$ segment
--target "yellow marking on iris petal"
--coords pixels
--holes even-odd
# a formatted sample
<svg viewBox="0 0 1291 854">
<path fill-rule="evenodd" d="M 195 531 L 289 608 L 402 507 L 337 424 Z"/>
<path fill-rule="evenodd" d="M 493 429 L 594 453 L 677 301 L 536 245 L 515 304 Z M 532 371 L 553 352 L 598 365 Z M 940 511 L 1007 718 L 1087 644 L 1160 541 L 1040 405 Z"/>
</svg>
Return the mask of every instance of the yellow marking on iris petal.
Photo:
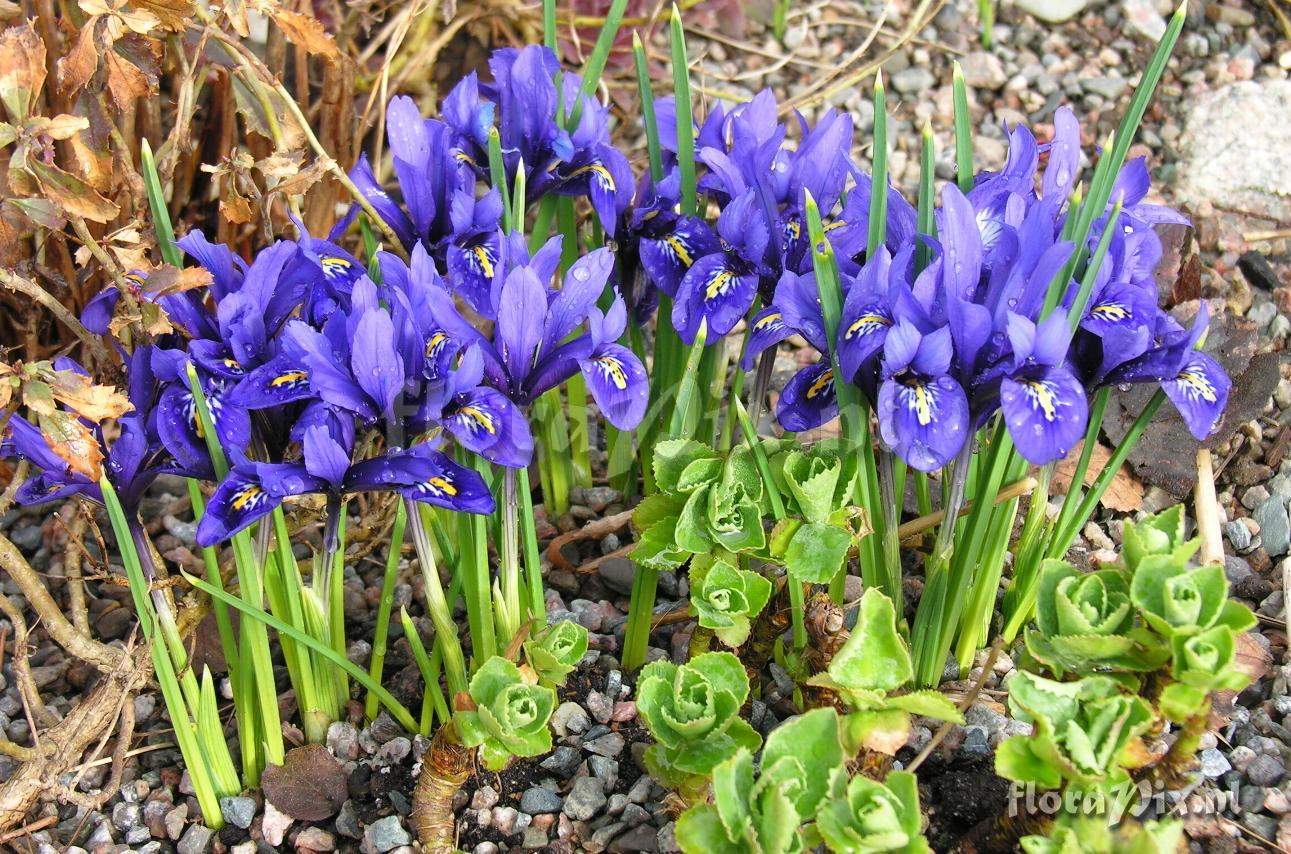
<svg viewBox="0 0 1291 854">
<path fill-rule="evenodd" d="M 674 235 L 664 238 L 664 242 L 668 245 L 673 253 L 681 264 L 686 267 L 690 267 L 693 263 L 693 259 L 683 241 Z"/>
<path fill-rule="evenodd" d="M 448 335 L 443 332 L 436 332 L 428 339 L 425 350 L 425 355 L 427 359 L 434 359 L 448 340 Z"/>
<path fill-rule="evenodd" d="M 1057 402 L 1053 394 L 1052 387 L 1047 383 L 1031 380 L 1023 380 L 1022 384 L 1026 387 L 1033 402 L 1039 406 L 1046 420 L 1051 422 L 1055 420 Z"/>
<path fill-rule="evenodd" d="M 474 159 L 468 154 L 460 150 L 456 150 L 453 155 L 455 160 L 458 162 L 467 164 L 472 166 L 476 165 Z"/>
<path fill-rule="evenodd" d="M 728 290 L 731 283 L 735 277 L 731 271 L 727 270 L 719 270 L 710 280 L 706 292 L 706 299 L 710 300 L 715 298 L 720 294 Z"/>
<path fill-rule="evenodd" d="M 452 482 L 446 478 L 440 476 L 430 477 L 426 485 L 434 491 L 451 496 L 456 496 L 459 492 Z"/>
<path fill-rule="evenodd" d="M 830 369 L 824 372 L 807 390 L 806 395 L 806 399 L 813 399 L 818 395 L 832 382 L 834 372 Z"/>
<path fill-rule="evenodd" d="M 844 226 L 847 224 L 845 220 L 840 219 L 825 225 L 823 231 L 827 233 L 836 229 Z"/>
<path fill-rule="evenodd" d="M 612 356 L 602 356 L 595 359 L 597 363 L 602 369 L 611 379 L 615 386 L 620 390 L 626 390 L 628 383 L 627 377 L 622 364 L 620 360 Z"/>
<path fill-rule="evenodd" d="M 880 326 L 888 327 L 892 325 L 892 321 L 885 316 L 875 313 L 868 313 L 863 315 L 848 328 L 845 334 L 845 338 L 850 341 L 857 333 L 868 334 Z"/>
<path fill-rule="evenodd" d="M 335 256 L 328 256 L 322 258 L 321 262 L 324 267 L 332 267 L 347 268 L 351 266 L 351 262 L 344 258 Z"/>
<path fill-rule="evenodd" d="M 656 210 L 650 210 L 645 213 L 642 217 L 643 221 L 650 221 L 658 215 L 660 211 Z"/>
<path fill-rule="evenodd" d="M 1217 393 L 1215 387 L 1205 375 L 1199 372 L 1185 369 L 1177 374 L 1177 379 L 1188 389 L 1208 403 L 1214 403 L 1217 399 Z"/>
<path fill-rule="evenodd" d="M 235 495 L 232 502 L 233 509 L 237 511 L 241 511 L 254 502 L 263 491 L 260 486 L 253 484 L 247 486 Z"/>
<path fill-rule="evenodd" d="M 287 372 L 276 377 L 270 382 L 270 387 L 275 388 L 295 383 L 306 379 L 308 375 L 305 371 L 296 370 Z"/>
<path fill-rule="evenodd" d="M 777 312 L 765 316 L 757 320 L 754 324 L 754 330 L 759 331 L 771 325 L 780 321 L 782 317 L 781 313 Z"/>
<path fill-rule="evenodd" d="M 225 367 L 230 369 L 239 370 L 241 365 L 234 359 L 230 358 L 226 358 L 221 361 Z"/>
<path fill-rule="evenodd" d="M 932 396 L 923 382 L 915 381 L 912 387 L 914 394 L 914 410 L 921 426 L 926 426 L 932 422 Z"/>
<path fill-rule="evenodd" d="M 146 277 L 145 275 L 138 272 L 130 272 L 123 277 L 125 281 L 132 283 L 135 287 L 136 290 L 140 288 L 144 285 Z"/>
<path fill-rule="evenodd" d="M 579 168 L 570 173 L 569 177 L 574 178 L 586 173 L 591 173 L 595 175 L 609 191 L 614 191 L 616 188 L 613 177 L 609 171 L 600 163 L 594 163 Z"/>
<path fill-rule="evenodd" d="M 196 434 L 199 439 L 205 439 L 204 429 L 201 418 L 194 405 L 192 408 L 192 418 Z"/>
<path fill-rule="evenodd" d="M 496 432 L 492 417 L 486 412 L 476 406 L 462 406 L 458 413 L 475 421 L 481 427 L 491 434 L 495 434 Z"/>
<path fill-rule="evenodd" d="M 492 278 L 494 274 L 493 258 L 485 246 L 474 246 L 471 251 L 475 256 L 482 273 L 487 278 Z"/>
<path fill-rule="evenodd" d="M 1115 322 L 1125 320 L 1130 317 L 1130 312 L 1122 305 L 1118 303 L 1105 303 L 1095 306 L 1090 312 L 1091 315 L 1099 319 Z"/>
<path fill-rule="evenodd" d="M 801 224 L 796 218 L 788 221 L 786 229 L 792 239 L 798 239 L 801 234 Z"/>
</svg>

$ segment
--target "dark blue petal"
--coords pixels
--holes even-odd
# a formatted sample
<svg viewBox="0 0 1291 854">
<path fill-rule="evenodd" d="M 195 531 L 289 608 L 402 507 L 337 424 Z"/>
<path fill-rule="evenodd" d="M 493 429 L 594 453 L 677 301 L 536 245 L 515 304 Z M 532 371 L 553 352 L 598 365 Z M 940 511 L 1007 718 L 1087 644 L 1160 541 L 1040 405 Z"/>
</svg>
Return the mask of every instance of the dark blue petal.
<svg viewBox="0 0 1291 854">
<path fill-rule="evenodd" d="M 500 392 L 492 388 L 478 387 L 455 397 L 445 409 L 442 425 L 462 446 L 496 464 L 516 468 L 527 466 L 533 455 L 533 440 L 527 421 L 518 408 Z"/>
<path fill-rule="evenodd" d="M 198 544 L 207 547 L 213 546 L 251 525 L 258 519 L 268 514 L 281 503 L 281 498 L 272 496 L 261 482 L 259 474 L 253 466 L 240 466 L 233 469 L 219 486 L 208 503 L 197 528 L 196 537 Z"/>
<path fill-rule="evenodd" d="M 758 277 L 734 268 L 726 255 L 722 253 L 699 258 L 686 274 L 678 292 L 672 315 L 673 323 L 683 341 L 689 344 L 693 342 L 698 332 L 701 321 L 707 321 L 707 343 L 712 344 L 730 331 L 747 313 L 757 293 Z"/>
<path fill-rule="evenodd" d="M 746 371 L 751 370 L 758 356 L 767 349 L 775 346 L 793 335 L 795 331 L 784 322 L 782 312 L 777 307 L 773 306 L 760 311 L 752 320 L 748 342 L 740 364 L 742 370 Z"/>
<path fill-rule="evenodd" d="M 309 398 L 313 396 L 309 380 L 309 373 L 302 359 L 294 355 L 283 354 L 247 374 L 230 395 L 230 401 L 250 410 L 256 410 L 279 406 L 292 402 Z"/>
<path fill-rule="evenodd" d="M 1226 405 L 1232 381 L 1217 361 L 1207 354 L 1193 350 L 1175 376 L 1162 382 L 1163 390 L 1179 411 L 1190 431 L 1199 441 L 1207 438 L 1215 429 Z"/>
<path fill-rule="evenodd" d="M 1028 371 L 1016 376 L 1004 376 L 1000 388 L 1000 407 L 1011 437 L 1022 456 L 1035 465 L 1043 465 L 1063 458 L 1083 438 L 1088 418 L 1087 400 L 1081 382 L 1066 368 L 1050 368 L 1042 371 Z"/>
<path fill-rule="evenodd" d="M 636 355 L 623 346 L 613 343 L 604 343 L 594 350 L 590 357 L 580 362 L 580 368 L 592 395 L 605 418 L 618 429 L 626 431 L 635 428 L 645 414 L 649 398 L 649 383 L 645 369 Z"/>
<path fill-rule="evenodd" d="M 777 418 L 784 429 L 795 432 L 803 432 L 815 429 L 836 417 L 838 413 L 837 397 L 832 367 L 826 361 L 802 369 L 789 380 L 777 403 Z"/>
<path fill-rule="evenodd" d="M 927 378 L 906 376 L 900 379 L 888 379 L 880 386 L 877 409 L 883 441 L 911 467 L 923 472 L 931 472 L 943 466 L 957 454 L 968 437 L 969 415 L 967 396 L 959 383 L 949 377 Z"/>
</svg>

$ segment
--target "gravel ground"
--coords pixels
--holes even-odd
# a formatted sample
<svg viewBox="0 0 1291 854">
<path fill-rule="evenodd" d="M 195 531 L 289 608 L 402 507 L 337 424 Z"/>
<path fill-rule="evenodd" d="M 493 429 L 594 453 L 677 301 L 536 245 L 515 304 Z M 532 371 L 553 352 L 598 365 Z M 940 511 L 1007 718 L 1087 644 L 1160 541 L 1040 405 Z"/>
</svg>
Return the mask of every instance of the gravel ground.
<svg viewBox="0 0 1291 854">
<path fill-rule="evenodd" d="M 1216 730 L 1203 744 L 1201 784 L 1183 802 L 1195 851 L 1291 850 L 1291 744 L 1284 577 L 1291 573 L 1291 429 L 1291 373 L 1282 356 L 1291 328 L 1291 237 L 1260 234 L 1285 229 L 1291 216 L 1290 45 L 1263 2 L 1197 3 L 1133 153 L 1147 155 L 1161 200 L 1186 209 L 1194 219 L 1196 241 L 1172 237 L 1161 275 L 1163 303 L 1189 314 L 1199 297 L 1229 311 L 1213 333 L 1235 381 L 1233 414 L 1214 446 L 1229 578 L 1236 594 L 1262 617 L 1245 654 L 1265 667 L 1264 677 L 1216 710 Z M 553 617 L 569 615 L 591 631 L 590 660 L 561 695 L 553 754 L 469 781 L 457 803 L 462 845 L 468 850 L 673 851 L 672 804 L 639 768 L 646 737 L 635 718 L 632 681 L 617 666 L 632 566 L 612 554 L 628 541 L 623 531 L 566 546 L 561 555 L 571 567 L 605 557 L 591 574 L 550 567 L 548 605 Z M 910 189 L 916 180 L 918 128 L 929 120 L 940 143 L 938 176 L 950 177 L 950 60 L 959 58 L 972 88 L 978 167 L 1001 163 L 1005 154 L 1003 126 L 1025 121 L 1043 138 L 1054 108 L 1070 103 L 1084 122 L 1087 145 L 1106 138 L 1128 101 L 1137 73 L 1162 31 L 1171 3 L 1019 0 L 999 9 L 994 51 L 980 49 L 972 3 L 952 3 L 884 68 L 890 84 L 893 180 Z M 225 801 L 226 828 L 214 833 L 203 827 L 157 695 L 135 697 L 137 756 L 126 769 L 122 791 L 98 811 L 47 803 L 32 820 L 47 819 L 40 830 L 8 843 L 23 851 L 254 852 L 259 850 L 411 852 L 408 796 L 425 744 L 384 717 L 360 729 L 361 707 L 330 730 L 327 747 L 344 771 L 349 798 L 332 819 L 297 822 L 257 794 Z M 750 94 L 765 84 L 790 97 L 803 91 L 866 36 L 880 3 L 795 3 L 783 47 L 755 22 L 741 38 L 690 36 L 704 77 L 718 91 Z M 998 658 L 965 727 L 956 727 L 920 771 L 938 849 L 1003 804 L 1004 785 L 990 774 L 991 749 L 1019 726 L 1005 718 L 999 682 L 1013 666 L 1007 653 Z M 1155 511 L 1187 496 L 1189 460 L 1180 460 L 1168 417 L 1131 457 L 1130 503 Z M 0 518 L 0 527 L 59 589 L 70 509 L 56 516 L 14 509 Z M 31 639 L 31 672 L 53 714 L 61 717 L 97 675 L 35 631 Z M 193 566 L 192 524 L 181 521 L 184 488 L 164 486 L 146 509 L 159 551 L 172 561 Z M 384 556 L 379 548 L 346 572 L 346 610 L 351 638 L 371 638 Z M 90 619 L 98 636 L 122 644 L 134 627 L 126 588 L 101 582 L 91 603 Z M 618 494 L 601 487 L 575 495 L 571 513 L 539 524 L 544 540 L 625 509 Z M 1093 564 L 1109 558 L 1120 541 L 1121 512 L 1106 510 L 1086 528 L 1074 558 Z M 419 677 L 397 620 L 385 672 L 399 699 L 420 704 Z M 16 744 L 31 745 L 29 726 L 7 662 L 0 676 L 0 726 Z M 766 732 L 785 716 L 786 679 L 771 666 L 751 717 Z M 690 628 L 678 621 L 656 631 L 651 656 L 684 657 Z M 659 613 L 685 608 L 686 578 L 662 575 Z M 863 142 L 873 118 L 867 91 L 841 95 L 839 105 L 855 114 Z M 421 592 L 417 574 L 404 565 L 395 602 L 418 614 Z M 85 768 L 73 785 L 89 793 L 104 785 L 109 769 L 105 762 Z M 934 727 L 917 725 L 901 760 L 925 745 Z M 1230 795 L 1223 811 L 1192 811 L 1219 791 Z M 800 356 L 786 348 L 777 373 L 787 377 Z M 889 25 L 898 29 L 908 2 L 893 4 Z M 356 640 L 350 657 L 366 663 L 369 642 Z M 0 755 L 0 781 L 11 774 L 15 761 Z M 967 688 L 981 675 L 975 669 L 950 687 Z M 2 579 L 4 593 L 17 594 L 13 581 Z"/>
</svg>

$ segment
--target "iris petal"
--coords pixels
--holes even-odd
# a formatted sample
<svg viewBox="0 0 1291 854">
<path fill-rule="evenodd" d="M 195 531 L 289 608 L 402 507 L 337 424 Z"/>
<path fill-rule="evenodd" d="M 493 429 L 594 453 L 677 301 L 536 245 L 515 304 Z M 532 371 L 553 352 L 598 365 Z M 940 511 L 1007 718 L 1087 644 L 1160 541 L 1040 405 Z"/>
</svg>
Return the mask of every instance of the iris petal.
<svg viewBox="0 0 1291 854">
<path fill-rule="evenodd" d="M 1201 351 L 1192 351 L 1174 377 L 1163 381 L 1162 387 L 1168 397 L 1175 405 L 1194 437 L 1202 441 L 1213 432 L 1223 412 L 1231 386 L 1231 380 L 1216 360 Z"/>
<path fill-rule="evenodd" d="M 213 546 L 246 528 L 271 511 L 281 502 L 281 498 L 272 496 L 261 482 L 258 474 L 252 466 L 241 466 L 232 470 L 218 488 L 207 505 L 196 532 L 196 541 L 204 547 Z"/>
<path fill-rule="evenodd" d="M 630 350 L 618 344 L 608 343 L 597 347 L 588 358 L 580 361 L 580 368 L 592 395 L 605 418 L 619 430 L 631 430 L 639 424 L 646 411 L 649 399 L 648 380 L 644 366 Z"/>
<path fill-rule="evenodd" d="M 1032 371 L 1003 379 L 1000 388 L 1001 409 L 1011 437 L 1023 457 L 1033 464 L 1042 465 L 1064 458 L 1084 434 L 1088 418 L 1087 402 L 1084 390 L 1078 379 L 1066 368 L 1052 368 L 1039 371 Z"/>
<path fill-rule="evenodd" d="M 952 379 L 944 376 L 935 378 L 905 377 L 886 380 L 879 389 L 878 410 L 882 438 L 895 453 L 911 467 L 924 472 L 931 472 L 943 466 L 958 453 L 967 437 L 969 414 L 967 397 L 962 387 Z"/>
<path fill-rule="evenodd" d="M 803 432 L 815 429 L 834 418 L 839 413 L 832 367 L 826 361 L 802 369 L 787 383 L 777 404 L 777 418 L 784 429 L 796 432 Z"/>
</svg>

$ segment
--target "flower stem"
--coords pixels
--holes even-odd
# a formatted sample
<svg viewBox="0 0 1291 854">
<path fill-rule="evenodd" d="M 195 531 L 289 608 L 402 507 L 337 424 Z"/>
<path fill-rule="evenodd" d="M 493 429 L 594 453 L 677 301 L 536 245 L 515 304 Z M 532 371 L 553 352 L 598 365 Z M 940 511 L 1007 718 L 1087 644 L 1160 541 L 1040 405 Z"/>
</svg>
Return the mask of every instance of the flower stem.
<svg viewBox="0 0 1291 854">
<path fill-rule="evenodd" d="M 383 578 L 372 650 L 369 666 L 369 675 L 377 682 L 381 682 L 388 645 L 388 635 L 401 552 L 404 540 L 407 520 L 407 509 L 401 501 L 397 506 Z M 368 720 L 374 720 L 379 710 L 379 699 L 370 691 L 365 699 L 365 715 Z"/>
<path fill-rule="evenodd" d="M 421 569 L 427 601 L 427 609 L 442 647 L 445 670 L 451 696 L 467 691 L 465 663 L 452 612 L 439 577 L 432 545 L 418 504 L 410 499 L 404 498 L 409 529 Z"/>
</svg>

